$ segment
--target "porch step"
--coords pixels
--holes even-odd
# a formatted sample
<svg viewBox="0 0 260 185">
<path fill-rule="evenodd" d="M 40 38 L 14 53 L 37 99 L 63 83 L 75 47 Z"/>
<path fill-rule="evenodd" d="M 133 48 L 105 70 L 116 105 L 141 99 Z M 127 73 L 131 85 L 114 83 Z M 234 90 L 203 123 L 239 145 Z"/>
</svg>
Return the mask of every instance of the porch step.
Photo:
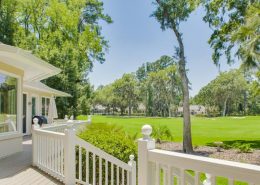
<svg viewBox="0 0 260 185">
<path fill-rule="evenodd" d="M 32 167 L 28 167 L 13 175 L 2 179 L 0 179 L 0 185 L 61 185 L 64 184 L 55 179 L 50 176 L 42 171 L 36 168 Z"/>
</svg>

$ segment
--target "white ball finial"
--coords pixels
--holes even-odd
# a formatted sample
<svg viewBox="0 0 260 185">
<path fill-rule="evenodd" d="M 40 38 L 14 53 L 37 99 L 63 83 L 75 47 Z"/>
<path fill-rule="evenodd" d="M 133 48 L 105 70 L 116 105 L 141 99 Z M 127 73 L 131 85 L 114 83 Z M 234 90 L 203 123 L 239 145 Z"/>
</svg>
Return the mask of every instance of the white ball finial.
<svg viewBox="0 0 260 185">
<path fill-rule="evenodd" d="M 135 157 L 133 154 L 129 156 L 130 161 L 134 161 Z"/>
<path fill-rule="evenodd" d="M 149 125 L 144 125 L 142 128 L 143 139 L 147 139 L 146 140 L 150 139 L 150 136 L 152 132 L 152 127 Z"/>
<path fill-rule="evenodd" d="M 34 117 L 33 122 L 36 126 L 37 125 L 39 121 L 36 117 L 35 119 Z"/>
</svg>

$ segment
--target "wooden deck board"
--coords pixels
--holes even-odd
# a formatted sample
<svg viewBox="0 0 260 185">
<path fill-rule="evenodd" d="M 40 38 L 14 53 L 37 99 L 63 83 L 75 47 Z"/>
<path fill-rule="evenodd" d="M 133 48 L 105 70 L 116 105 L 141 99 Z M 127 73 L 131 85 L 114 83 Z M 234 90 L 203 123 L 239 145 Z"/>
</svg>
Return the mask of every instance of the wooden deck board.
<svg viewBox="0 0 260 185">
<path fill-rule="evenodd" d="M 31 142 L 30 138 L 26 138 L 23 143 L 23 152 L 18 153 L 0 160 L 0 185 L 61 185 L 62 183 L 45 173 L 38 169 L 31 166 L 32 164 L 32 151 Z"/>
<path fill-rule="evenodd" d="M 28 168 L 13 176 L 2 179 L 0 179 L 0 185 L 45 185 L 49 184 L 56 185 L 62 185 L 62 183 L 55 179 L 49 176 L 43 172 L 37 169 L 32 167 L 28 167 Z"/>
</svg>

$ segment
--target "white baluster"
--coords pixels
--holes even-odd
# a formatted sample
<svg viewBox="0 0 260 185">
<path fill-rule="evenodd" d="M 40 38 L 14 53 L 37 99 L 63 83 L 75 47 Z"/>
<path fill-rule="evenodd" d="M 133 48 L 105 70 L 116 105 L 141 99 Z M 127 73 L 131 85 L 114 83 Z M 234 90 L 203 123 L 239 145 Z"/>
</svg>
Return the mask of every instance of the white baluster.
<svg viewBox="0 0 260 185">
<path fill-rule="evenodd" d="M 117 185 L 119 185 L 119 167 L 117 165 Z"/>
<path fill-rule="evenodd" d="M 234 179 L 228 179 L 229 181 L 228 185 L 234 185 Z"/>
<path fill-rule="evenodd" d="M 156 171 L 155 175 L 156 173 L 155 180 L 155 185 L 160 185 L 160 170 L 161 172 L 160 167 L 160 165 L 157 161 L 156 166 Z"/>
<path fill-rule="evenodd" d="M 111 161 L 111 185 L 114 185 L 114 165 Z"/>
<path fill-rule="evenodd" d="M 195 174 L 194 179 L 195 185 L 200 185 L 200 173 L 196 171 L 195 170 Z"/>
<path fill-rule="evenodd" d="M 64 159 L 65 161 L 64 154 L 64 149 L 65 149 L 64 145 L 64 141 L 62 140 L 61 139 L 62 144 L 61 149 L 61 171 L 63 175 L 64 173 Z"/>
<path fill-rule="evenodd" d="M 215 177 L 210 174 L 207 174 L 206 172 L 206 178 L 203 182 L 203 185 L 215 185 L 216 181 L 215 182 Z"/>
<path fill-rule="evenodd" d="M 173 182 L 172 177 L 172 172 L 171 167 L 172 166 L 168 165 L 167 174 L 167 183 L 168 185 L 172 185 Z"/>
<path fill-rule="evenodd" d="M 108 162 L 106 159 L 105 164 L 105 185 L 108 185 Z"/>
<path fill-rule="evenodd" d="M 127 185 L 130 185 L 130 173 L 131 172 L 127 171 Z"/>
<path fill-rule="evenodd" d="M 122 178 L 122 183 L 120 184 L 124 185 L 125 183 L 125 171 L 122 167 L 122 174 L 121 172 L 122 177 L 121 180 Z"/>
<path fill-rule="evenodd" d="M 58 140 L 59 139 L 55 138 L 54 143 L 54 150 L 55 148 L 54 152 L 55 151 L 54 155 L 55 163 L 55 172 L 59 171 L 58 170 Z"/>
<path fill-rule="evenodd" d="M 185 185 L 185 170 L 184 169 L 180 169 L 180 173 L 179 182 L 180 185 Z"/>
</svg>

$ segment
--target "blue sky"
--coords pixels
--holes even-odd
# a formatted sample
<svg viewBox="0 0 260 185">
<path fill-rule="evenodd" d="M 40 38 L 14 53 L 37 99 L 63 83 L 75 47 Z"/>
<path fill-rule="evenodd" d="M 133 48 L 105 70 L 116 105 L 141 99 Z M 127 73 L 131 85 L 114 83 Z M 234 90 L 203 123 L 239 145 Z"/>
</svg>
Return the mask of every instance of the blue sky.
<svg viewBox="0 0 260 185">
<path fill-rule="evenodd" d="M 109 24 L 102 23 L 102 33 L 109 42 L 110 47 L 109 51 L 106 55 L 106 60 L 104 64 L 95 63 L 93 70 L 89 76 L 90 81 L 95 87 L 108 84 L 121 77 L 123 74 L 136 71 L 139 66 L 146 62 L 152 62 L 160 58 L 160 56 L 165 55 L 173 56 L 174 52 L 174 47 L 177 43 L 172 31 L 162 31 L 159 24 L 154 18 L 150 16 L 155 7 L 152 4 L 152 0 L 110 0 L 104 2 L 105 12 L 111 16 L 114 22 L 113 24 Z M 184 42 L 186 51 L 188 74 L 191 84 L 191 96 L 194 96 L 198 92 L 200 88 L 204 86 L 218 75 L 218 69 L 213 63 L 211 59 L 212 50 L 207 42 L 212 31 L 210 29 L 207 24 L 202 21 L 202 17 L 204 14 L 203 8 L 200 8 L 190 16 L 187 22 L 183 23 L 181 26 L 181 30 L 183 33 Z M 236 68 L 238 64 L 231 66 L 225 64 L 225 60 L 223 57 L 221 64 L 221 71 L 227 70 L 230 68 Z"/>
</svg>

